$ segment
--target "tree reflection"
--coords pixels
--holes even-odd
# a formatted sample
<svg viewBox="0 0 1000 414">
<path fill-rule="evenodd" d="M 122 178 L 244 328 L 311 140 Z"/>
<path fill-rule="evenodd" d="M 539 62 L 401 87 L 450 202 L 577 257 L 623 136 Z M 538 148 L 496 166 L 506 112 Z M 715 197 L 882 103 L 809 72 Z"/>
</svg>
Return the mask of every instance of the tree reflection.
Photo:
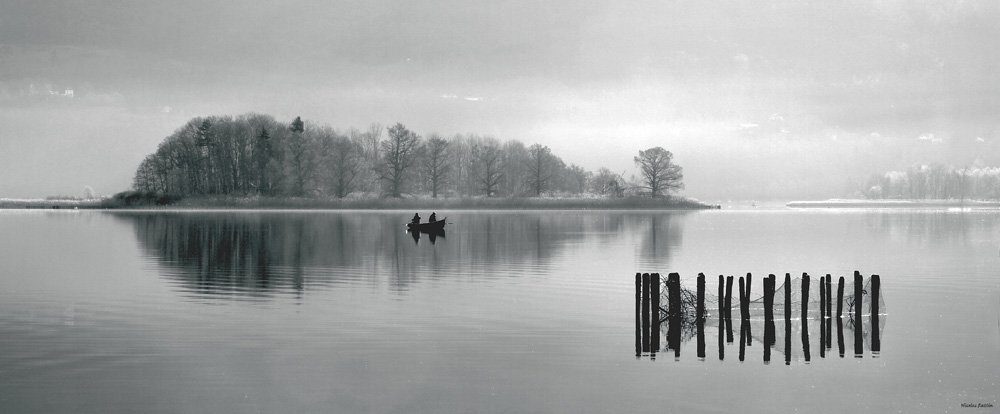
<svg viewBox="0 0 1000 414">
<path fill-rule="evenodd" d="M 546 264 L 562 253 L 565 247 L 590 236 L 598 241 L 620 237 L 624 228 L 622 215 L 533 213 L 463 214 L 451 217 L 446 233 L 413 233 L 404 231 L 405 217 L 393 214 L 371 213 L 267 212 L 118 212 L 115 217 L 133 223 L 141 248 L 163 268 L 162 274 L 178 282 L 179 289 L 198 294 L 264 296 L 276 293 L 305 294 L 310 288 L 347 282 L 386 286 L 401 293 L 420 280 L 465 275 L 486 279 L 523 274 L 519 269 L 546 271 Z"/>
</svg>

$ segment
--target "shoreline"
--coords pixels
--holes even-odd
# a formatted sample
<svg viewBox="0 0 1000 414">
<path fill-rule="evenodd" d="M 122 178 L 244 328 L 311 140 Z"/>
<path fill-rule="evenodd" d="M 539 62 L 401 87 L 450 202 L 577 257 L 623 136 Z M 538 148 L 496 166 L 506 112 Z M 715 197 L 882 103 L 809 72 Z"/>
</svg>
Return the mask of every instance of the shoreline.
<svg viewBox="0 0 1000 414">
<path fill-rule="evenodd" d="M 182 199 L 163 205 L 141 203 L 137 204 L 127 204 L 113 198 L 83 201 L 71 200 L 0 200 L 0 209 L 41 209 L 166 210 L 415 210 L 618 210 L 699 210 L 720 209 L 721 206 L 704 203 L 700 201 L 677 197 L 665 199 L 631 198 L 614 199 L 594 198 L 443 198 L 436 199 L 428 198 L 391 199 L 385 198 L 337 199 L 296 197 L 292 198 L 276 197 L 198 197 Z"/>
<path fill-rule="evenodd" d="M 854 199 L 831 199 L 819 201 L 793 201 L 786 203 L 786 207 L 793 208 L 867 208 L 890 209 L 935 208 L 1000 208 L 1000 201 L 974 200 L 953 200 L 943 199 L 921 200 L 917 199 L 897 200 L 876 200 Z"/>
</svg>

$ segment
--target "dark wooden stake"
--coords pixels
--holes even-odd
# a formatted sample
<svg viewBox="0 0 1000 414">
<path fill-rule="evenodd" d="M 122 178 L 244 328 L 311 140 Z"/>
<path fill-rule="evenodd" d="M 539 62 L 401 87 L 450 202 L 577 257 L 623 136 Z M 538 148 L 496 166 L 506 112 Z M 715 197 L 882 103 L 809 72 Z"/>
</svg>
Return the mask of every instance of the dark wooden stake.
<svg viewBox="0 0 1000 414">
<path fill-rule="evenodd" d="M 743 277 L 740 277 L 738 282 L 739 286 L 740 296 L 740 315 L 741 319 L 747 319 L 747 305 L 744 293 L 745 293 L 745 282 Z"/>
<path fill-rule="evenodd" d="M 819 281 L 820 293 L 820 320 L 824 319 L 826 312 L 826 294 L 825 277 L 821 277 Z"/>
<path fill-rule="evenodd" d="M 669 312 L 670 320 L 668 344 L 674 350 L 675 358 L 679 358 L 680 354 L 680 345 L 682 314 L 680 288 L 680 281 L 678 273 L 670 273 L 668 276 L 668 290 Z"/>
<path fill-rule="evenodd" d="M 650 275 L 651 314 L 650 318 L 652 323 L 650 337 L 650 350 L 654 353 L 659 351 L 660 346 L 659 342 L 660 336 L 660 300 L 661 296 L 660 283 L 661 282 L 659 273 L 654 273 Z"/>
<path fill-rule="evenodd" d="M 650 326 L 650 276 L 647 272 L 642 275 L 642 352 L 649 352 L 650 336 L 649 338 Z"/>
<path fill-rule="evenodd" d="M 873 354 L 880 352 L 880 334 L 879 315 L 880 305 L 879 301 L 880 291 L 880 275 L 872 275 L 870 283 L 871 307 L 871 350 Z"/>
<path fill-rule="evenodd" d="M 809 289 L 810 289 L 810 278 L 807 273 L 803 273 L 801 281 L 801 320 L 804 321 L 807 319 L 808 313 Z"/>
<path fill-rule="evenodd" d="M 854 278 L 854 297 L 853 301 L 854 315 L 854 322 L 855 356 L 859 358 L 863 356 L 863 326 L 861 318 L 862 313 L 863 291 L 863 278 L 859 271 L 855 271 Z"/>
<path fill-rule="evenodd" d="M 791 279 L 789 273 L 786 273 L 784 284 L 785 304 L 784 308 L 785 324 L 785 364 L 790 366 L 791 352 L 791 288 L 790 283 Z"/>
<path fill-rule="evenodd" d="M 641 290 L 642 284 L 641 273 L 636 273 L 635 280 L 635 339 L 636 357 L 641 356 L 642 349 L 641 344 Z"/>
<path fill-rule="evenodd" d="M 842 275 L 839 279 L 838 283 L 837 306 L 837 317 L 840 318 L 842 317 L 842 313 L 844 290 L 845 280 Z"/>
<path fill-rule="evenodd" d="M 705 312 L 704 300 L 705 296 L 705 274 L 699 273 L 697 278 L 696 313 L 697 345 L 697 355 L 699 359 L 705 359 L 705 338 L 704 334 Z"/>
</svg>

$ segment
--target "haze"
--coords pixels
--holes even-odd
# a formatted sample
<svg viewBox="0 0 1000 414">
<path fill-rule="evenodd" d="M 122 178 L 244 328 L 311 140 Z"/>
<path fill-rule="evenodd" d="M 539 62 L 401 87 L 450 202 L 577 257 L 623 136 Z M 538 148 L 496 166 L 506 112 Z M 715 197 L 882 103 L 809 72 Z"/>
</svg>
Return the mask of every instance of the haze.
<svg viewBox="0 0 1000 414">
<path fill-rule="evenodd" d="M 0 197 L 40 197 L 56 194 L 81 195 L 86 185 L 105 195 L 128 188 L 137 165 L 167 135 L 194 116 L 264 112 L 289 121 L 296 116 L 342 129 L 401 122 L 420 134 L 474 133 L 549 145 L 563 159 L 594 170 L 602 166 L 632 174 L 632 157 L 641 149 L 659 145 L 673 152 L 685 171 L 686 195 L 706 200 L 820 198 L 847 196 L 869 174 L 921 163 L 1000 166 L 1000 13 L 997 2 L 882 1 L 810 2 L 593 1 L 499 2 L 439 1 L 288 1 L 262 4 L 227 1 L 4 1 L 0 6 Z"/>
</svg>

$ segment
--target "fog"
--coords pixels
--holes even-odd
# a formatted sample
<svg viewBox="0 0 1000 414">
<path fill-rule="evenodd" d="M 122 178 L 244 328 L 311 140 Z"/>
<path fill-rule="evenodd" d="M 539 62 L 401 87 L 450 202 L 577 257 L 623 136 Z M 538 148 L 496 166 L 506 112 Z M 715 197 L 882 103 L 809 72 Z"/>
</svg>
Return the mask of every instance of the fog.
<svg viewBox="0 0 1000 414">
<path fill-rule="evenodd" d="M 636 171 L 631 158 L 640 150 L 657 145 L 672 151 L 685 173 L 685 195 L 707 200 L 847 197 L 870 174 L 925 163 L 1000 165 L 1000 11 L 996 2 L 877 1 L 801 2 L 592 1 L 502 2 L 428 1 L 292 1 L 252 6 L 232 1 L 114 2 L 9 0 L 0 5 L 0 197 L 40 197 L 56 194 L 81 195 L 86 185 L 105 195 L 126 189 L 139 162 L 166 136 L 195 116 L 263 112 L 288 121 L 296 116 L 340 129 L 401 122 L 421 135 L 472 133 L 547 145 L 564 160 L 594 170 L 603 166 L 628 175 Z"/>
</svg>

